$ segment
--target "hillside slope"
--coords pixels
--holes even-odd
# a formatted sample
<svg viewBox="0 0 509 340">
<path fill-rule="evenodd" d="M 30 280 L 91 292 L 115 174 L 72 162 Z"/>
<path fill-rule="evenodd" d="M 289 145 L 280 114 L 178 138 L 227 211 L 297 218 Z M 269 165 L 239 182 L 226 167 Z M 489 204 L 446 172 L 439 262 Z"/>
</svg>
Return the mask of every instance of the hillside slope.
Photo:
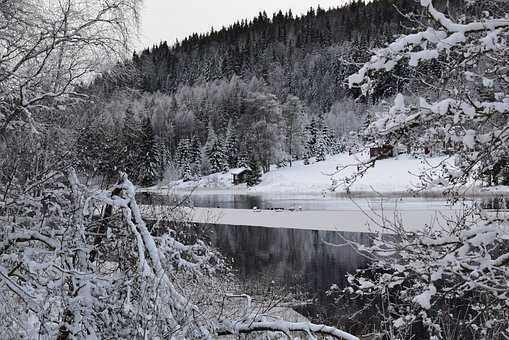
<svg viewBox="0 0 509 340">
<path fill-rule="evenodd" d="M 233 191 L 239 193 L 325 193 L 331 186 L 331 174 L 335 172 L 336 167 L 354 164 L 360 159 L 366 159 L 363 155 L 350 156 L 346 153 L 333 156 L 323 162 L 315 162 L 309 165 L 304 165 L 302 161 L 294 162 L 293 167 L 273 168 L 270 172 L 263 175 L 261 184 L 248 189 L 245 184 L 234 186 L 232 182 L 232 173 L 213 174 L 204 177 L 197 181 L 186 182 L 180 181 L 171 182 L 161 187 L 176 190 L 221 191 Z M 414 187 L 419 182 L 417 175 L 429 166 L 438 164 L 447 159 L 443 157 L 437 157 L 421 159 L 406 155 L 401 155 L 395 158 L 378 161 L 374 168 L 370 169 L 365 176 L 352 186 L 352 192 L 367 193 L 375 191 L 383 193 L 393 193 L 406 191 Z M 354 172 L 352 167 L 335 177 L 347 176 Z M 344 191 L 338 188 L 339 192 Z"/>
</svg>

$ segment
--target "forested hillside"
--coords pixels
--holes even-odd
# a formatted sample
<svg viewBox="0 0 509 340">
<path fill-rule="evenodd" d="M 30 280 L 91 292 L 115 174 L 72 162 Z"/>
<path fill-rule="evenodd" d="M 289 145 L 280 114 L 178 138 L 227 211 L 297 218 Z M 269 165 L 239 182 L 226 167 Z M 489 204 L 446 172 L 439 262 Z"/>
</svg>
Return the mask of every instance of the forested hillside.
<svg viewBox="0 0 509 340">
<path fill-rule="evenodd" d="M 369 107 L 399 91 L 407 80 L 406 69 L 398 68 L 377 85 L 369 100 L 357 100 L 360 91 L 347 87 L 346 78 L 357 70 L 359 64 L 368 61 L 370 48 L 381 46 L 391 37 L 411 31 L 416 25 L 418 3 L 412 0 L 378 0 L 367 4 L 357 0 L 344 7 L 329 10 L 311 9 L 303 16 L 280 12 L 269 18 L 265 12 L 250 21 L 243 20 L 220 30 L 200 35 L 196 34 L 170 46 L 165 42 L 133 55 L 133 59 L 98 77 L 90 90 L 109 103 L 90 117 L 91 124 L 110 127 L 105 129 L 95 129 L 95 140 L 104 140 L 110 147 L 113 136 L 131 131 L 137 122 L 139 134 L 143 140 L 142 124 L 152 125 L 153 157 L 153 176 L 142 180 L 148 184 L 160 180 L 164 175 L 189 179 L 202 175 L 256 163 L 267 172 L 270 164 L 289 165 L 296 159 L 324 160 L 326 156 L 351 147 L 355 142 L 349 133 L 358 130 L 368 118 Z M 103 155 L 91 154 L 85 163 L 93 170 L 101 169 L 95 164 L 100 161 L 107 170 L 119 165 L 111 156 L 112 152 L 103 148 Z M 129 167 L 131 172 L 147 174 L 147 170 Z M 132 136 L 123 140 L 133 141 Z"/>
</svg>

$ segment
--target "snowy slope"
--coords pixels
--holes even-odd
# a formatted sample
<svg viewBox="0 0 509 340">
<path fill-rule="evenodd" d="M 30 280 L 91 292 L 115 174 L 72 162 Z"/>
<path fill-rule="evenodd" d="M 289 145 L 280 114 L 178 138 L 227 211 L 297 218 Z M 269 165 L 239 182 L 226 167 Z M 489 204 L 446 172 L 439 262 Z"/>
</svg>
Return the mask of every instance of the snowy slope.
<svg viewBox="0 0 509 340">
<path fill-rule="evenodd" d="M 233 186 L 232 181 L 232 174 L 215 174 L 204 177 L 198 181 L 184 182 L 180 181 L 169 183 L 161 188 L 175 190 L 222 191 L 234 191 L 240 193 L 246 192 L 261 193 L 320 193 L 328 190 L 331 184 L 331 177 L 328 175 L 334 173 L 336 167 L 359 163 L 359 159 L 366 159 L 361 155 L 349 156 L 347 153 L 329 157 L 326 161 L 304 165 L 302 161 L 293 162 L 293 167 L 273 168 L 270 172 L 263 175 L 261 183 L 256 187 L 248 188 L 244 185 Z M 405 155 L 401 155 L 395 158 L 378 161 L 374 168 L 368 170 L 367 174 L 351 187 L 353 192 L 371 192 L 375 191 L 387 193 L 405 191 L 415 186 L 418 182 L 416 175 L 431 164 L 435 165 L 444 160 L 446 157 L 440 157 L 420 159 Z M 354 172 L 354 168 L 348 168 L 341 176 L 346 176 Z"/>
<path fill-rule="evenodd" d="M 252 190 L 262 192 L 320 192 L 329 188 L 331 184 L 331 178 L 329 175 L 334 173 L 337 166 L 344 166 L 358 163 L 359 156 L 352 157 L 347 154 L 341 154 L 333 157 L 323 162 L 315 163 L 305 166 L 302 162 L 298 162 L 295 167 L 289 168 L 276 169 L 264 175 L 262 183 Z M 377 162 L 374 168 L 368 170 L 367 174 L 356 182 L 353 186 L 351 190 L 355 192 L 372 192 L 373 190 L 381 192 L 401 192 L 412 188 L 418 183 L 418 179 L 416 175 L 429 166 L 422 159 L 418 159 L 402 155 L 395 159 L 391 159 L 381 160 Z M 351 175 L 355 169 L 351 167 L 334 177 L 340 178 Z M 427 158 L 426 161 L 432 164 L 437 164 L 446 158 L 441 157 L 435 158 Z"/>
</svg>

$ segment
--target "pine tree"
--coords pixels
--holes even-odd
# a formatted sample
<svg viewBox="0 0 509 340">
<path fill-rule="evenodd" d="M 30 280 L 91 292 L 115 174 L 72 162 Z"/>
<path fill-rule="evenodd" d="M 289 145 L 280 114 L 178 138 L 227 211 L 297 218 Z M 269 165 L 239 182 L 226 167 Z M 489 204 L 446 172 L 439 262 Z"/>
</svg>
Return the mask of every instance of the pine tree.
<svg viewBox="0 0 509 340">
<path fill-rule="evenodd" d="M 202 161 L 201 156 L 201 145 L 198 136 L 194 135 L 192 138 L 190 147 L 189 156 L 191 164 L 191 173 L 193 177 L 199 177 L 201 172 L 201 165 Z"/>
<path fill-rule="evenodd" d="M 190 161 L 190 146 L 189 139 L 185 138 L 180 140 L 177 146 L 175 157 L 176 164 L 179 168 L 183 168 L 183 167 L 187 161 L 188 164 Z"/>
<path fill-rule="evenodd" d="M 216 134 L 213 126 L 212 123 L 209 123 L 208 128 L 208 133 L 206 142 L 204 148 L 206 154 L 208 157 L 210 153 L 211 155 L 211 151 L 213 148 L 217 143 L 217 136 Z"/>
<path fill-rule="evenodd" d="M 249 167 L 249 159 L 247 151 L 245 150 L 246 149 L 242 150 L 239 156 L 238 164 L 236 165 L 240 168 L 245 168 Z"/>
<path fill-rule="evenodd" d="M 315 156 L 317 162 L 324 161 L 326 160 L 326 156 L 328 148 L 327 143 L 327 136 L 328 132 L 323 115 L 320 115 L 318 120 L 315 126 L 316 135 L 315 139 L 316 141 L 314 146 L 315 150 Z"/>
<path fill-rule="evenodd" d="M 158 138 L 157 142 L 156 143 L 158 171 L 158 180 L 162 180 L 167 167 L 171 158 L 169 150 L 167 146 L 161 138 Z"/>
<path fill-rule="evenodd" d="M 315 148 L 315 153 L 316 161 L 318 162 L 327 160 L 326 159 L 326 154 L 327 150 L 326 141 L 323 135 L 320 134 L 317 138 L 317 140 Z"/>
<path fill-rule="evenodd" d="M 311 122 L 310 123 L 306 128 L 307 140 L 306 145 L 306 149 L 307 157 L 311 157 L 316 155 L 316 148 L 318 131 L 317 127 L 317 123 L 315 118 L 312 118 Z"/>
<path fill-rule="evenodd" d="M 238 151 L 236 133 L 235 134 L 236 128 L 230 118 L 228 124 L 227 129 L 225 137 L 225 150 L 227 161 L 229 168 L 237 168 L 239 159 L 238 156 Z"/>
<path fill-rule="evenodd" d="M 130 106 L 125 112 L 122 135 L 122 142 L 124 150 L 122 150 L 123 157 L 120 164 L 117 165 L 119 169 L 126 171 L 132 179 L 139 180 L 140 170 L 139 154 L 141 143 L 141 129 L 140 125 L 136 119 L 135 115 Z"/>
<path fill-rule="evenodd" d="M 183 181 L 186 182 L 192 180 L 194 177 L 192 172 L 192 168 L 190 163 L 189 160 L 185 160 L 181 168 L 181 176 Z"/>
<path fill-rule="evenodd" d="M 294 96 L 288 96 L 287 100 L 283 107 L 283 113 L 285 120 L 285 127 L 286 151 L 289 156 L 290 166 L 291 168 L 293 159 L 303 155 L 302 151 L 305 133 L 304 128 L 305 114 L 304 107 L 299 98 Z"/>
<path fill-rule="evenodd" d="M 200 151 L 201 149 L 200 141 L 197 135 L 194 135 L 191 140 L 190 145 L 189 154 L 190 162 L 193 163 L 198 162 L 200 161 L 201 153 Z"/>
<path fill-rule="evenodd" d="M 152 185 L 158 180 L 158 157 L 157 146 L 150 118 L 146 117 L 143 121 L 141 132 L 140 146 L 139 169 L 139 178 L 142 185 Z"/>
<path fill-rule="evenodd" d="M 212 173 L 221 172 L 227 172 L 228 168 L 227 158 L 225 152 L 224 141 L 221 139 L 217 139 L 216 143 L 212 147 L 209 151 L 208 155 L 211 168 Z"/>
<path fill-rule="evenodd" d="M 211 173 L 224 172 L 228 170 L 228 165 L 225 152 L 224 142 L 222 139 L 218 139 L 213 127 L 212 124 L 209 124 L 207 141 L 205 145 L 205 155 L 207 156 L 209 167 L 209 172 Z"/>
<path fill-rule="evenodd" d="M 182 179 L 185 181 L 189 181 L 191 180 L 200 174 L 201 159 L 200 152 L 199 142 L 194 136 L 191 141 L 187 138 L 181 139 L 178 145 L 176 153 L 176 163 L 180 170 Z"/>
<path fill-rule="evenodd" d="M 306 151 L 304 155 L 304 165 L 309 165 L 310 163 L 309 157 L 309 153 Z"/>
<path fill-rule="evenodd" d="M 246 182 L 248 187 L 251 187 L 256 185 L 260 183 L 262 174 L 261 172 L 261 168 L 259 163 L 256 159 L 252 158 L 251 158 L 249 162 L 249 167 L 250 171 L 251 171 L 247 177 Z"/>
<path fill-rule="evenodd" d="M 321 136 L 325 145 L 326 154 L 333 154 L 334 140 L 334 134 L 332 130 L 328 127 L 323 114 L 319 117 L 320 132 Z"/>
</svg>

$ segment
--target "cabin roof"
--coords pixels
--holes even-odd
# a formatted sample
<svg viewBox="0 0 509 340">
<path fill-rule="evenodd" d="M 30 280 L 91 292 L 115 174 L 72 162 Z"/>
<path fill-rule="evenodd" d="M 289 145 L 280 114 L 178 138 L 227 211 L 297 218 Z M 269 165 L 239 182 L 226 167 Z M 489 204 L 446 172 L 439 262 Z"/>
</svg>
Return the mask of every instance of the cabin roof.
<svg viewBox="0 0 509 340">
<path fill-rule="evenodd" d="M 250 171 L 250 168 L 243 167 L 241 168 L 235 168 L 230 170 L 230 173 L 234 175 L 238 175 L 246 171 Z"/>
</svg>

